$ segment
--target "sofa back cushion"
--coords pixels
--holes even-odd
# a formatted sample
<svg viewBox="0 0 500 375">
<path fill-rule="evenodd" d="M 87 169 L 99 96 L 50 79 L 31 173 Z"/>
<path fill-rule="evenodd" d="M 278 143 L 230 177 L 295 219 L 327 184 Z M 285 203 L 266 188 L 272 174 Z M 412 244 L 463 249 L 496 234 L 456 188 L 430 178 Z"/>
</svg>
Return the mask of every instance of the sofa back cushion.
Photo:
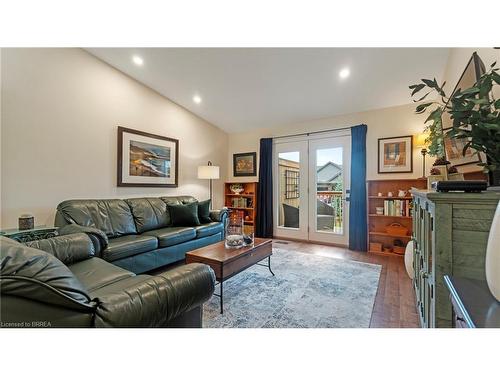
<svg viewBox="0 0 500 375">
<path fill-rule="evenodd" d="M 169 226 L 171 222 L 169 212 L 167 209 L 167 204 L 161 198 L 132 198 L 126 200 L 131 210 L 138 233 L 142 233 L 147 231 Z"/>
<path fill-rule="evenodd" d="M 124 200 L 116 199 L 108 199 L 106 200 L 69 200 L 63 202 L 58 205 L 57 209 L 64 217 L 67 222 L 84 226 L 94 227 L 105 232 L 107 236 L 113 238 L 128 234 L 136 234 L 137 232 L 132 214 L 129 206 Z"/>
<path fill-rule="evenodd" d="M 72 308 L 90 307 L 90 298 L 81 283 L 68 268 L 61 261 L 51 254 L 42 250 L 25 246 L 13 240 L 0 236 L 0 286 L 1 294 L 16 296 L 56 305 Z"/>
<path fill-rule="evenodd" d="M 197 199 L 191 196 L 162 196 L 164 197 L 159 197 L 167 204 L 172 204 L 170 205 L 181 204 L 185 204 L 190 203 L 197 202 Z"/>
</svg>

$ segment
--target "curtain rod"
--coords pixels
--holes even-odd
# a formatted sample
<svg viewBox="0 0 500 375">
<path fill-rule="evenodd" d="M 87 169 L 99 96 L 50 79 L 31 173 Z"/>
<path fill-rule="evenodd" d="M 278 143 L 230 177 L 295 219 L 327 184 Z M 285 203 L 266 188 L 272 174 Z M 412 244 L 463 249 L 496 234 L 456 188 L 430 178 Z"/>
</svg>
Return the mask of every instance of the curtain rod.
<svg viewBox="0 0 500 375">
<path fill-rule="evenodd" d="M 337 128 L 328 130 L 316 131 L 304 133 L 293 134 L 280 136 L 272 137 L 272 139 L 276 139 L 283 138 L 300 136 L 304 136 L 304 135 L 308 136 L 312 134 L 328 133 L 334 131 L 338 131 L 342 130 L 351 129 L 351 125 L 347 127 Z"/>
</svg>

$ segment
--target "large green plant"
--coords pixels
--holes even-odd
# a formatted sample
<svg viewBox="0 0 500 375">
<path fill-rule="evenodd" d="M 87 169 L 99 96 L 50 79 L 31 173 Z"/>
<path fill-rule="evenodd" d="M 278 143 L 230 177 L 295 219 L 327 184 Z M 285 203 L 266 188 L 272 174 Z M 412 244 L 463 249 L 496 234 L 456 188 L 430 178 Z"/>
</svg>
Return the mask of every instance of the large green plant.
<svg viewBox="0 0 500 375">
<path fill-rule="evenodd" d="M 473 86 L 462 91 L 458 89 L 451 98 L 447 97 L 443 89 L 446 83 L 439 85 L 436 80 L 422 79 L 422 83 L 409 86 L 412 91 L 412 97 L 427 87 L 427 93 L 414 101 L 419 102 L 424 102 L 416 107 L 416 113 L 420 114 L 431 111 L 425 122 L 428 133 L 429 154 L 438 157 L 444 157 L 444 137 L 449 137 L 467 140 L 463 151 L 464 155 L 469 148 L 474 150 L 474 153 L 482 152 L 486 154 L 489 162 L 479 163 L 488 171 L 500 170 L 500 99 L 496 100 L 492 93 L 494 87 L 500 85 L 500 76 L 494 62 L 490 70 L 481 76 Z M 443 135 L 442 124 L 442 117 L 444 113 L 449 113 L 453 122 L 453 128 Z M 437 93 L 438 101 L 423 101 L 432 93 Z"/>
<path fill-rule="evenodd" d="M 428 145 L 428 151 L 429 155 L 437 157 L 444 157 L 444 136 L 442 128 L 442 116 L 445 110 L 448 99 L 443 89 L 446 82 L 445 82 L 440 86 L 434 77 L 434 80 L 426 79 L 421 79 L 422 82 L 408 87 L 412 90 L 411 95 L 413 99 L 419 92 L 425 88 L 427 88 L 427 93 L 417 99 L 414 99 L 414 102 L 423 102 L 432 93 L 437 93 L 437 97 L 442 101 L 428 101 L 418 105 L 415 111 L 418 114 L 430 112 L 425 122 L 425 131 L 428 135 L 426 142 Z"/>
</svg>

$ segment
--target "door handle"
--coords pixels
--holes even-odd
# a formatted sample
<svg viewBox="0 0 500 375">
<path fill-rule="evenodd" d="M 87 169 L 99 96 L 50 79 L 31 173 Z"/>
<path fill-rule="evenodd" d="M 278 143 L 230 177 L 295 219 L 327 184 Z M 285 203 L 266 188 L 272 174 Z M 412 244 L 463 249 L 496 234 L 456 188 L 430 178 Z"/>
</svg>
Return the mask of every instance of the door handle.
<svg viewBox="0 0 500 375">
<path fill-rule="evenodd" d="M 342 200 L 345 200 L 347 202 L 351 201 L 350 200 L 350 189 L 346 189 L 345 197 L 346 198 Z"/>
</svg>

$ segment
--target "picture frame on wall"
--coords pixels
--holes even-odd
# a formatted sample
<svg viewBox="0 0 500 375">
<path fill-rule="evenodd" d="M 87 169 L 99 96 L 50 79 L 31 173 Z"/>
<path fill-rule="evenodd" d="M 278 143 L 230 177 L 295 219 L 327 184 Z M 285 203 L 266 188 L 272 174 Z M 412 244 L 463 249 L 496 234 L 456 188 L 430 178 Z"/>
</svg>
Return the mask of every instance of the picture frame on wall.
<svg viewBox="0 0 500 375">
<path fill-rule="evenodd" d="M 451 164 L 453 166 L 460 166 L 472 164 L 476 164 L 481 163 L 482 159 L 479 153 L 474 152 L 474 150 L 470 148 L 467 149 L 465 155 L 463 154 L 463 150 L 468 141 L 467 139 L 463 138 L 452 138 L 448 136 L 444 136 L 444 147 L 446 158 Z M 451 127 L 449 128 L 443 129 L 443 133 L 445 134 L 452 129 Z"/>
<path fill-rule="evenodd" d="M 413 173 L 413 138 L 412 134 L 407 136 L 391 137 L 378 139 L 378 174 L 389 173 Z"/>
<path fill-rule="evenodd" d="M 179 152 L 179 141 L 176 139 L 118 126 L 117 171 L 117 186 L 122 187 L 178 187 Z"/>
<path fill-rule="evenodd" d="M 256 152 L 249 152 L 247 153 L 241 153 L 233 154 L 233 176 L 237 177 L 256 176 Z"/>
</svg>

